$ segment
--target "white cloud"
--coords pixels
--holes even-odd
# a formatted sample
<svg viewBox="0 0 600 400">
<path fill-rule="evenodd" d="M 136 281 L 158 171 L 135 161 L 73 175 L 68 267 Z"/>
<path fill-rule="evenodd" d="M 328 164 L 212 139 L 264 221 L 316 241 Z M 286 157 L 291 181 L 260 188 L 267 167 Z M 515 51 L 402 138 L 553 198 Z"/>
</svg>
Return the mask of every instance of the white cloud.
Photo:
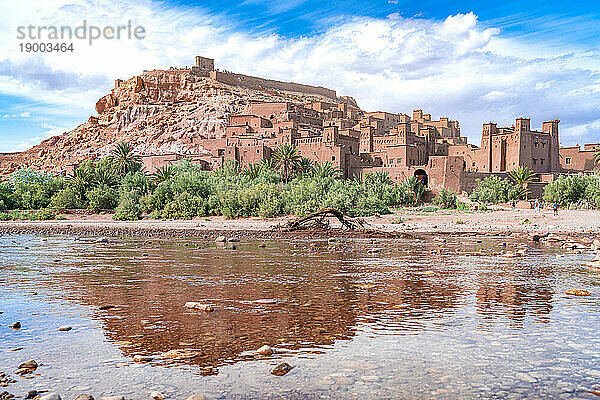
<svg viewBox="0 0 600 400">
<path fill-rule="evenodd" d="M 18 15 L 0 15 L 0 25 L 11 27 L 0 38 L 0 93 L 23 96 L 56 107 L 64 106 L 64 113 L 85 110 L 91 114 L 96 100 L 109 91 L 115 78 L 127 78 L 148 69 L 192 64 L 195 54 L 214 57 L 219 68 L 282 80 L 291 80 L 330 87 L 340 94 L 354 96 L 363 108 L 407 112 L 415 108 L 423 108 L 435 116 L 444 115 L 460 121 L 465 135 L 478 143 L 482 122 L 493 121 L 510 125 L 516 116 L 532 116 L 534 126 L 541 126 L 541 121 L 557 117 L 562 120 L 563 141 L 598 141 L 600 127 L 594 124 L 600 110 L 600 51 L 591 49 L 568 52 L 543 45 L 534 46 L 503 38 L 501 29 L 484 27 L 473 13 L 453 15 L 442 21 L 400 17 L 397 13 L 383 19 L 356 18 L 340 21 L 321 34 L 291 39 L 272 34 L 249 33 L 227 21 L 215 18 L 192 9 L 165 8 L 164 4 L 147 0 L 129 2 L 69 0 L 44 1 L 31 0 L 19 7 Z M 137 41 L 99 41 L 92 46 L 76 41 L 74 53 L 33 54 L 19 53 L 16 38 L 16 26 L 36 23 L 75 26 L 84 19 L 98 26 L 122 24 L 129 20 L 146 28 L 147 38 Z"/>
</svg>

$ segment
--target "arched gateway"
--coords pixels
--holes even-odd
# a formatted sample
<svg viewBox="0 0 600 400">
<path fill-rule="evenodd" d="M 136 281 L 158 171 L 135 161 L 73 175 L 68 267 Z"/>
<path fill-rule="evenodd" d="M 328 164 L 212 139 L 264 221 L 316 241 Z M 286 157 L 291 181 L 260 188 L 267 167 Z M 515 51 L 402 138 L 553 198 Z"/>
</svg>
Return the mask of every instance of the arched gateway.
<svg viewBox="0 0 600 400">
<path fill-rule="evenodd" d="M 421 169 L 417 169 L 414 173 L 414 175 L 423 185 L 427 187 L 428 185 L 428 176 L 425 170 Z"/>
</svg>

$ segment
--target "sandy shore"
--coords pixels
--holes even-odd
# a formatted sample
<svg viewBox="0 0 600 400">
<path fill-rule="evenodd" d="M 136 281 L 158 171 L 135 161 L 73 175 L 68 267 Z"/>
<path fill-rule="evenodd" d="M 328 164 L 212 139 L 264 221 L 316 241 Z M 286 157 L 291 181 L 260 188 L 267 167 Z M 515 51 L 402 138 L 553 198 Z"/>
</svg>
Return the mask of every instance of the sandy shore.
<svg viewBox="0 0 600 400">
<path fill-rule="evenodd" d="M 455 211 L 442 210 L 430 213 L 406 209 L 395 211 L 393 214 L 364 218 L 372 227 L 384 232 L 400 234 L 474 234 L 491 235 L 520 233 L 527 234 L 546 233 L 595 235 L 600 232 L 600 211 L 570 210 L 561 211 L 558 216 L 554 216 L 552 211 L 516 210 L 497 209 L 493 211 L 479 212 Z M 294 218 L 284 217 L 268 219 L 258 218 L 243 218 L 228 220 L 223 217 L 198 218 L 184 221 L 169 221 L 145 219 L 138 221 L 115 221 L 106 215 L 68 215 L 66 220 L 33 221 L 0 221 L 0 233 L 39 233 L 125 235 L 165 235 L 188 236 L 224 233 L 224 232 L 265 237 L 280 236 L 278 228 Z"/>
</svg>

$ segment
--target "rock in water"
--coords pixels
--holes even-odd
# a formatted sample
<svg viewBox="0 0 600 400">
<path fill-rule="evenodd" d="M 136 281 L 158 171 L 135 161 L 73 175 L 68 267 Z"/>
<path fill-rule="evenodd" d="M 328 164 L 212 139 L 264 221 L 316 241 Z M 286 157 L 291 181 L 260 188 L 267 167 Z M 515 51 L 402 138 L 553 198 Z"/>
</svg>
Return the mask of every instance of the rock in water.
<svg viewBox="0 0 600 400">
<path fill-rule="evenodd" d="M 161 400 L 165 399 L 165 395 L 157 391 L 154 391 L 150 393 L 150 397 L 156 400 Z"/>
<path fill-rule="evenodd" d="M 100 310 L 107 310 L 117 307 L 113 305 L 104 305 L 99 307 Z"/>
<path fill-rule="evenodd" d="M 258 354 L 268 356 L 272 355 L 274 352 L 274 350 L 270 347 L 267 345 L 265 345 L 256 350 L 257 355 Z"/>
<path fill-rule="evenodd" d="M 575 296 L 590 296 L 591 294 L 589 291 L 581 289 L 570 289 L 566 291 L 565 294 Z"/>
<path fill-rule="evenodd" d="M 218 236 L 215 240 L 216 243 L 225 243 L 227 240 L 225 236 Z"/>
<path fill-rule="evenodd" d="M 214 311 L 214 307 L 210 304 L 206 304 L 197 302 L 186 302 L 184 306 L 185 308 L 189 308 L 200 309 L 198 310 L 209 312 Z"/>
<path fill-rule="evenodd" d="M 17 367 L 20 369 L 28 369 L 33 370 L 37 369 L 38 365 L 38 363 L 34 360 L 30 360 L 23 362 Z"/>
<path fill-rule="evenodd" d="M 72 330 L 72 327 L 71 326 L 63 325 L 65 326 L 61 326 L 57 329 L 60 331 L 68 331 Z"/>
<path fill-rule="evenodd" d="M 19 329 L 21 328 L 21 324 L 18 320 L 17 322 L 12 323 L 9 325 L 8 326 L 13 329 Z"/>
<path fill-rule="evenodd" d="M 6 391 L 2 391 L 1 393 L 0 391 L 0 400 L 10 400 L 14 399 L 14 395 L 13 395 Z"/>
<path fill-rule="evenodd" d="M 61 396 L 56 393 L 49 393 L 40 397 L 39 400 L 61 400 Z"/>
<path fill-rule="evenodd" d="M 90 395 L 86 394 L 78 394 L 80 395 L 76 396 L 74 400 L 94 400 L 94 397 Z"/>
<path fill-rule="evenodd" d="M 282 362 L 270 370 L 270 373 L 277 376 L 282 376 L 286 374 L 294 368 L 285 362 Z"/>
<path fill-rule="evenodd" d="M 207 395 L 203 394 L 193 394 L 186 399 L 189 400 L 213 400 L 213 398 Z"/>
<path fill-rule="evenodd" d="M 101 237 L 97 239 L 93 242 L 96 243 L 109 243 L 109 242 L 108 238 L 104 237 Z"/>
<path fill-rule="evenodd" d="M 125 400 L 124 396 L 107 396 L 99 398 L 99 400 Z"/>
<path fill-rule="evenodd" d="M 152 356 L 142 355 L 135 355 L 133 358 L 134 362 L 139 363 L 149 362 L 153 360 L 153 358 Z"/>
</svg>

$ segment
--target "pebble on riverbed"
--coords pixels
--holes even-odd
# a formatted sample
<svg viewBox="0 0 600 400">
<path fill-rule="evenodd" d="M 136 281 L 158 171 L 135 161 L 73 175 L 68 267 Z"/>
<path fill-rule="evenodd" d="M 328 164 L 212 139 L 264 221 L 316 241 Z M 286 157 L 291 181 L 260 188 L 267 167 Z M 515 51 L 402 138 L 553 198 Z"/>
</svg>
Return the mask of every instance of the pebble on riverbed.
<svg viewBox="0 0 600 400">
<path fill-rule="evenodd" d="M 142 355 L 135 355 L 133 358 L 134 362 L 139 363 L 149 362 L 153 360 L 153 358 L 152 356 Z"/>
<path fill-rule="evenodd" d="M 225 243 L 227 240 L 225 236 L 218 236 L 215 240 L 216 243 Z"/>
<path fill-rule="evenodd" d="M 14 395 L 11 394 L 5 391 L 1 392 L 0 393 L 0 400 L 10 400 L 14 399 Z"/>
<path fill-rule="evenodd" d="M 21 323 L 19 321 L 15 321 L 17 322 L 14 322 L 8 325 L 10 328 L 15 329 L 20 329 L 21 327 Z"/>
<path fill-rule="evenodd" d="M 94 397 L 90 395 L 86 394 L 78 394 L 80 395 L 76 396 L 74 400 L 94 400 Z"/>
<path fill-rule="evenodd" d="M 154 399 L 155 400 L 161 400 L 165 399 L 165 395 L 160 392 L 156 391 L 154 391 L 150 393 L 150 397 Z"/>
<path fill-rule="evenodd" d="M 14 383 L 17 381 L 13 379 L 4 372 L 0 371 L 0 387 L 5 387 L 9 385 L 10 383 Z"/>
<path fill-rule="evenodd" d="M 270 356 L 273 354 L 274 354 L 274 350 L 269 346 L 267 345 L 265 345 L 256 350 L 256 353 L 261 355 Z"/>
<path fill-rule="evenodd" d="M 573 296 L 590 296 L 591 294 L 589 291 L 581 289 L 570 289 L 566 291 L 565 294 Z"/>
<path fill-rule="evenodd" d="M 186 302 L 184 305 L 185 308 L 190 308 L 197 309 L 208 312 L 214 311 L 214 306 L 210 304 L 201 303 L 197 302 Z"/>
<path fill-rule="evenodd" d="M 282 376 L 286 374 L 291 371 L 294 367 L 291 366 L 285 362 L 283 362 L 272 368 L 269 372 L 274 375 L 278 376 Z"/>
<path fill-rule="evenodd" d="M 38 363 L 34 360 L 29 360 L 19 364 L 18 368 L 21 369 L 25 369 L 29 370 L 34 371 L 37 369 L 38 365 Z"/>
<path fill-rule="evenodd" d="M 185 400 L 213 400 L 213 398 L 207 395 L 203 394 L 194 394 L 190 396 Z"/>
<path fill-rule="evenodd" d="M 63 325 L 65 326 L 60 326 L 58 329 L 59 331 L 63 331 L 64 332 L 72 330 L 72 327 L 71 326 Z"/>
<path fill-rule="evenodd" d="M 39 399 L 37 400 L 61 400 L 61 396 L 56 393 L 49 393 L 39 397 Z"/>
</svg>

